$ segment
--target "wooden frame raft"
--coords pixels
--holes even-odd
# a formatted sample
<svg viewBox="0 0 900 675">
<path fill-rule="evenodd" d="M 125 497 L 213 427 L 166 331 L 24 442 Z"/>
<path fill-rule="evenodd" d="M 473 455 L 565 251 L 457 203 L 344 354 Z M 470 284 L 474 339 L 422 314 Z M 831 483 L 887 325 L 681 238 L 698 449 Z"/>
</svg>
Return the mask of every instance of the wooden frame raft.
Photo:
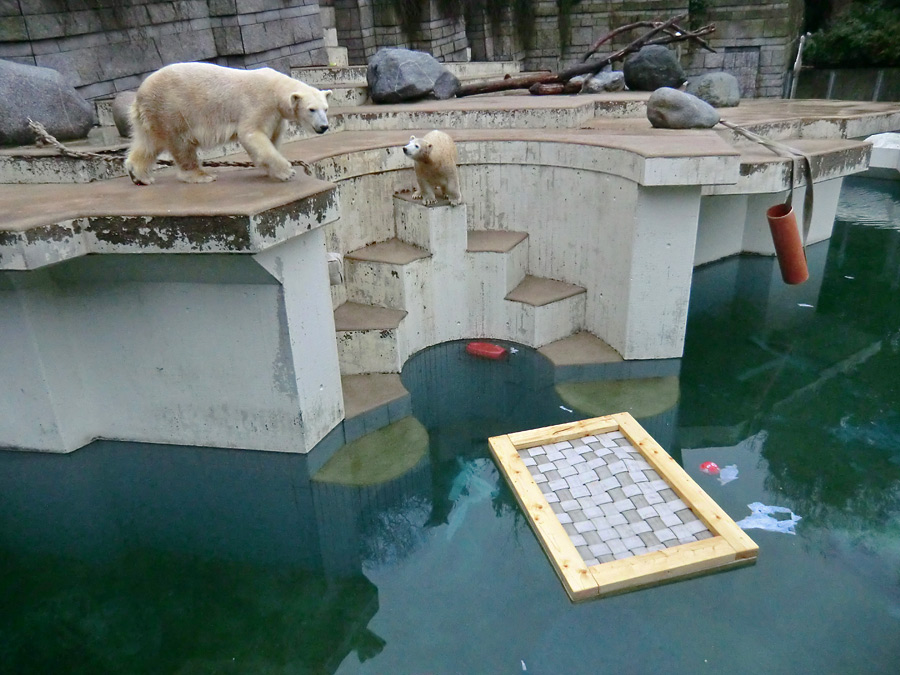
<svg viewBox="0 0 900 675">
<path fill-rule="evenodd" d="M 754 562 L 759 548 L 735 523 L 627 412 L 490 438 L 491 451 L 573 602 L 629 591 Z"/>
</svg>

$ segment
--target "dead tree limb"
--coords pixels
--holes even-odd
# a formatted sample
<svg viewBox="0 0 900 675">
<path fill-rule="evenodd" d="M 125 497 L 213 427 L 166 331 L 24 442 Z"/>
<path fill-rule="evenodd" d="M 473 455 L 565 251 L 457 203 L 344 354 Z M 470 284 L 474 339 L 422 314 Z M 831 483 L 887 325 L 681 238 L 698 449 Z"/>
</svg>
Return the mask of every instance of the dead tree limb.
<svg viewBox="0 0 900 675">
<path fill-rule="evenodd" d="M 667 35 L 680 40 L 688 40 L 695 42 L 703 48 L 714 53 L 716 52 L 701 36 L 714 32 L 715 28 L 712 24 L 702 27 L 694 31 L 685 30 L 677 24 L 672 24 L 672 27 L 664 31 Z M 617 28 L 593 43 L 589 49 L 582 58 L 582 62 L 586 62 L 601 46 L 622 33 L 639 28 L 656 28 L 661 22 L 639 21 Z M 647 44 L 665 44 L 669 42 L 654 42 Z"/>
<path fill-rule="evenodd" d="M 460 97 L 518 89 L 525 89 L 540 84 L 565 83 L 570 79 L 579 75 L 595 74 L 608 64 L 616 61 L 648 44 L 664 44 L 689 39 L 686 34 L 678 35 L 670 35 L 654 40 L 657 35 L 670 29 L 678 22 L 685 18 L 685 15 L 680 15 L 661 23 L 654 22 L 651 29 L 622 49 L 603 58 L 580 64 L 557 73 L 545 72 L 519 76 L 508 77 L 498 80 L 461 86 L 456 95 Z M 534 91 L 547 91 L 548 88 L 537 87 Z M 548 89 L 555 92 L 555 87 Z M 710 27 L 710 33 L 715 27 Z"/>
</svg>

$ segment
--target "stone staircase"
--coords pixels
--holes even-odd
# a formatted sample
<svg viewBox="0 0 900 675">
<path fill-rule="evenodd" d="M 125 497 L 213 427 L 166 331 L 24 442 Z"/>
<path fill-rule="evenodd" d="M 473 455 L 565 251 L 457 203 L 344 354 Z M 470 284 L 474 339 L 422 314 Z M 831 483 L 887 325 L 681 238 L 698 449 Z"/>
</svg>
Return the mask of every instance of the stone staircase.
<svg viewBox="0 0 900 675">
<path fill-rule="evenodd" d="M 412 354 L 426 347 L 450 340 L 480 337 L 509 340 L 537 348 L 583 329 L 585 310 L 585 288 L 528 274 L 528 238 L 525 233 L 508 231 L 467 231 L 466 205 L 426 207 L 402 194 L 394 196 L 395 237 L 348 253 L 344 259 L 344 280 L 333 297 L 338 303 L 334 313 L 341 373 L 345 376 L 372 373 L 397 373 Z"/>
</svg>

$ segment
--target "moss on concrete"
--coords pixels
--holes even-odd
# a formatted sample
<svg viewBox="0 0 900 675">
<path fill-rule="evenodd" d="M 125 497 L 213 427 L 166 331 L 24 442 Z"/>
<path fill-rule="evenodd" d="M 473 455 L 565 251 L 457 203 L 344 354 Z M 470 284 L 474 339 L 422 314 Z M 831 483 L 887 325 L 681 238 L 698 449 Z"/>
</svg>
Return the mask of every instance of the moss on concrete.
<svg viewBox="0 0 900 675">
<path fill-rule="evenodd" d="M 383 428 L 365 435 L 341 448 L 312 478 L 317 481 L 344 485 L 361 486 L 380 484 L 400 477 L 419 463 L 428 451 L 429 438 L 427 430 L 414 418 L 410 416 Z"/>
<path fill-rule="evenodd" d="M 638 419 L 658 415 L 670 409 L 678 402 L 680 390 L 678 377 L 673 376 L 668 377 L 627 380 L 601 380 L 582 382 L 567 382 L 558 384 L 555 389 L 567 406 L 579 412 L 593 417 L 620 412 L 628 412 Z"/>
</svg>

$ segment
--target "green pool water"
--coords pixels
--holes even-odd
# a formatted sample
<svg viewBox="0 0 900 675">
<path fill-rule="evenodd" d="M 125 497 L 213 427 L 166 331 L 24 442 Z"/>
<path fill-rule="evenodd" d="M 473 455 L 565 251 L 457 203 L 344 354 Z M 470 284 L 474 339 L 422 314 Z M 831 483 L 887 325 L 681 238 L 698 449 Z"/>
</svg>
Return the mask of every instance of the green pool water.
<svg viewBox="0 0 900 675">
<path fill-rule="evenodd" d="M 801 518 L 795 535 L 749 529 L 761 549 L 757 565 L 573 606 L 488 454 L 487 436 L 579 418 L 558 396 L 549 363 L 523 347 L 502 363 L 465 356 L 462 343 L 443 344 L 413 357 L 403 372 L 417 422 L 427 431 L 427 452 L 397 452 L 405 463 L 402 474 L 379 468 L 386 480 L 371 485 L 355 462 L 372 451 L 368 445 L 344 462 L 354 479 L 342 484 L 340 462 L 319 471 L 304 458 L 263 453 L 99 442 L 66 456 L 0 452 L 0 673 L 323 673 L 420 674 L 897 673 L 900 665 L 900 184 L 858 179 L 846 181 L 833 238 L 810 249 L 811 280 L 798 288 L 783 286 L 772 258 L 736 257 L 696 270 L 677 397 L 670 408 L 640 421 L 736 521 L 748 516 L 750 502 L 789 507 Z M 739 478 L 725 486 L 697 469 L 704 460 L 738 467 Z M 423 439 L 418 426 L 386 437 Z"/>
</svg>

